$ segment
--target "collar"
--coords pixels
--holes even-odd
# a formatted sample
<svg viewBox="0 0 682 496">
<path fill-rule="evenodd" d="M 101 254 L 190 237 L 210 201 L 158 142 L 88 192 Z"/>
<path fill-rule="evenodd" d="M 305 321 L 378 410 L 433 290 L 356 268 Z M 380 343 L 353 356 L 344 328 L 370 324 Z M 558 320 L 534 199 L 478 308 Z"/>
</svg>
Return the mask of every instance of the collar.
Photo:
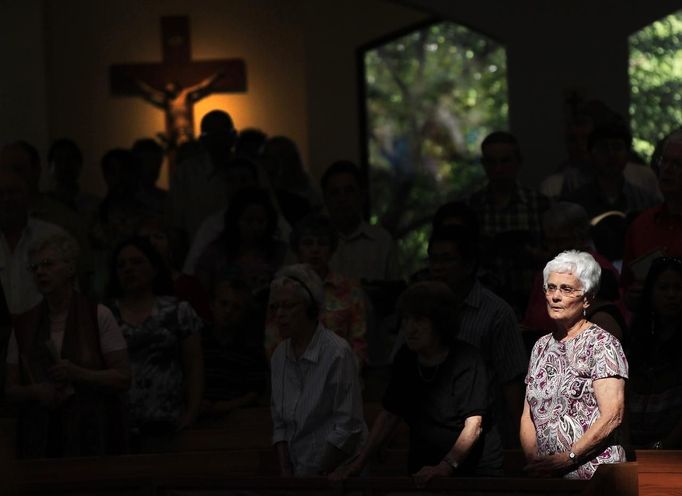
<svg viewBox="0 0 682 496">
<path fill-rule="evenodd" d="M 318 363 L 321 350 L 321 344 L 323 329 L 322 325 L 318 322 L 316 329 L 308 346 L 305 351 L 298 360 L 296 358 L 294 354 L 291 342 L 291 339 L 288 339 L 286 345 L 286 355 L 288 360 L 295 362 L 303 360 L 314 363 Z"/>
<path fill-rule="evenodd" d="M 483 296 L 482 298 L 483 287 L 477 279 L 476 279 L 473 284 L 471 289 L 468 294 L 464 300 L 464 304 L 471 307 L 476 308 L 480 308 L 482 302 Z"/>
</svg>

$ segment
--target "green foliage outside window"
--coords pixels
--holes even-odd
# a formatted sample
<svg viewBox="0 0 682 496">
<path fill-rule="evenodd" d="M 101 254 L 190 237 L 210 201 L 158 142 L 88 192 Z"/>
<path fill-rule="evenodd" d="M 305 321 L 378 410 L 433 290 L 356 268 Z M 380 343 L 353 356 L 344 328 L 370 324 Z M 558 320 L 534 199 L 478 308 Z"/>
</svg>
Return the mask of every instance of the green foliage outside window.
<svg viewBox="0 0 682 496">
<path fill-rule="evenodd" d="M 505 50 L 498 43 L 478 33 L 456 24 L 445 22 L 425 27 L 366 52 L 364 57 L 371 194 L 373 218 L 389 229 L 399 243 L 402 261 L 408 275 L 423 264 L 430 227 L 430 219 L 438 206 L 449 200 L 464 197 L 484 185 L 484 173 L 479 161 L 481 140 L 491 131 L 508 128 L 507 115 L 508 111 Z"/>
<path fill-rule="evenodd" d="M 645 157 L 650 156 L 656 144 L 663 136 L 682 125 L 682 9 L 647 26 L 630 37 L 630 63 L 629 70 L 631 90 L 630 105 L 631 122 L 633 133 L 635 150 Z"/>
</svg>

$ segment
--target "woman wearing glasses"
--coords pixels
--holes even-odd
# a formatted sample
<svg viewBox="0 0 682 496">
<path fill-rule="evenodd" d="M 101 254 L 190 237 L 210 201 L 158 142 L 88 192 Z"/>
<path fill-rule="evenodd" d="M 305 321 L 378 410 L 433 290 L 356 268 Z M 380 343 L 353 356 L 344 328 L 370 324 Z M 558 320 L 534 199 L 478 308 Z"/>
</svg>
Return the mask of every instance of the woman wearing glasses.
<svg viewBox="0 0 682 496">
<path fill-rule="evenodd" d="M 116 454 L 127 449 L 123 404 L 119 395 L 129 387 L 131 378 L 126 344 L 121 331 L 110 310 L 91 301 L 74 289 L 78 244 L 68 235 L 58 234 L 37 241 L 29 250 L 29 265 L 37 288 L 44 297 L 39 304 L 16 318 L 8 347 L 6 397 L 19 404 L 21 410 L 18 416 L 19 457 L 50 457 Z"/>
<path fill-rule="evenodd" d="M 540 476 L 561 476 L 578 479 L 590 479 L 599 464 L 625 462 L 625 453 L 618 440 L 618 429 L 623 417 L 625 380 L 628 376 L 628 365 L 619 341 L 608 332 L 587 320 L 585 316 L 598 288 L 601 268 L 589 253 L 572 250 L 562 252 L 545 266 L 543 273 L 548 314 L 555 322 L 555 330 L 539 339 L 532 350 L 528 373 L 525 380 L 527 389 L 520 429 L 521 445 L 528 462 L 526 469 L 530 474 Z"/>
</svg>

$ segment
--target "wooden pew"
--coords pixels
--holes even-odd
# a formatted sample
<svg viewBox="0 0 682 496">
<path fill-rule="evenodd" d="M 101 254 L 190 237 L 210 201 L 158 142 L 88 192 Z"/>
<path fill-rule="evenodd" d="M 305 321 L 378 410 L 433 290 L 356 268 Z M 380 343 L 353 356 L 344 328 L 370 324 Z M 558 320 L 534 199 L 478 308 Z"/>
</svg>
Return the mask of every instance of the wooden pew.
<svg viewBox="0 0 682 496">
<path fill-rule="evenodd" d="M 639 487 L 639 492 L 640 496 L 678 496 L 682 495 L 682 451 L 656 450 L 636 450 L 635 457 L 638 465 Z"/>
<path fill-rule="evenodd" d="M 350 479 L 341 486 L 331 487 L 325 478 L 282 478 L 269 475 L 258 475 L 263 465 L 263 453 L 257 449 L 243 451 L 121 456 L 117 457 L 79 458 L 51 460 L 14 461 L 12 467 L 17 494 L 34 496 L 63 495 L 83 496 L 106 495 L 128 496 L 215 495 L 225 490 L 271 494 L 272 490 L 299 493 L 328 493 L 340 494 L 353 491 L 369 491 L 373 494 L 415 493 L 415 487 L 410 477 L 375 477 Z M 560 479 L 533 479 L 521 477 L 505 478 L 453 478 L 434 480 L 428 492 L 484 495 L 523 494 L 553 494 L 602 496 L 611 495 L 633 496 L 637 495 L 637 468 L 635 463 L 601 466 L 592 481 L 576 481 Z"/>
</svg>

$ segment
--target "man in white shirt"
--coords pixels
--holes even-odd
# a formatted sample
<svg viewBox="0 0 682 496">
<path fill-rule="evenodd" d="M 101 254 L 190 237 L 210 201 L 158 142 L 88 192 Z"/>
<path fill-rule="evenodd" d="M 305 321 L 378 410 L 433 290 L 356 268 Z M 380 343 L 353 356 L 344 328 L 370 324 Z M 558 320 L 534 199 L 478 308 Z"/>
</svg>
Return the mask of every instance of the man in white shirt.
<svg viewBox="0 0 682 496">
<path fill-rule="evenodd" d="M 40 301 L 41 295 L 36 288 L 28 268 L 28 248 L 35 239 L 54 234 L 66 234 L 63 229 L 54 224 L 33 218 L 29 218 L 29 206 L 30 198 L 28 185 L 24 178 L 10 168 L 0 164 L 0 280 L 2 284 L 10 314 L 16 315 L 29 309 Z"/>
<path fill-rule="evenodd" d="M 398 263 L 396 246 L 390 234 L 380 226 L 370 224 L 363 220 L 363 193 L 361 188 L 362 180 L 358 167 L 350 161 L 339 161 L 332 164 L 325 172 L 321 180 L 325 204 L 333 224 L 339 233 L 339 243 L 330 264 L 334 271 L 355 279 L 369 281 L 389 281 L 401 279 Z"/>
</svg>

